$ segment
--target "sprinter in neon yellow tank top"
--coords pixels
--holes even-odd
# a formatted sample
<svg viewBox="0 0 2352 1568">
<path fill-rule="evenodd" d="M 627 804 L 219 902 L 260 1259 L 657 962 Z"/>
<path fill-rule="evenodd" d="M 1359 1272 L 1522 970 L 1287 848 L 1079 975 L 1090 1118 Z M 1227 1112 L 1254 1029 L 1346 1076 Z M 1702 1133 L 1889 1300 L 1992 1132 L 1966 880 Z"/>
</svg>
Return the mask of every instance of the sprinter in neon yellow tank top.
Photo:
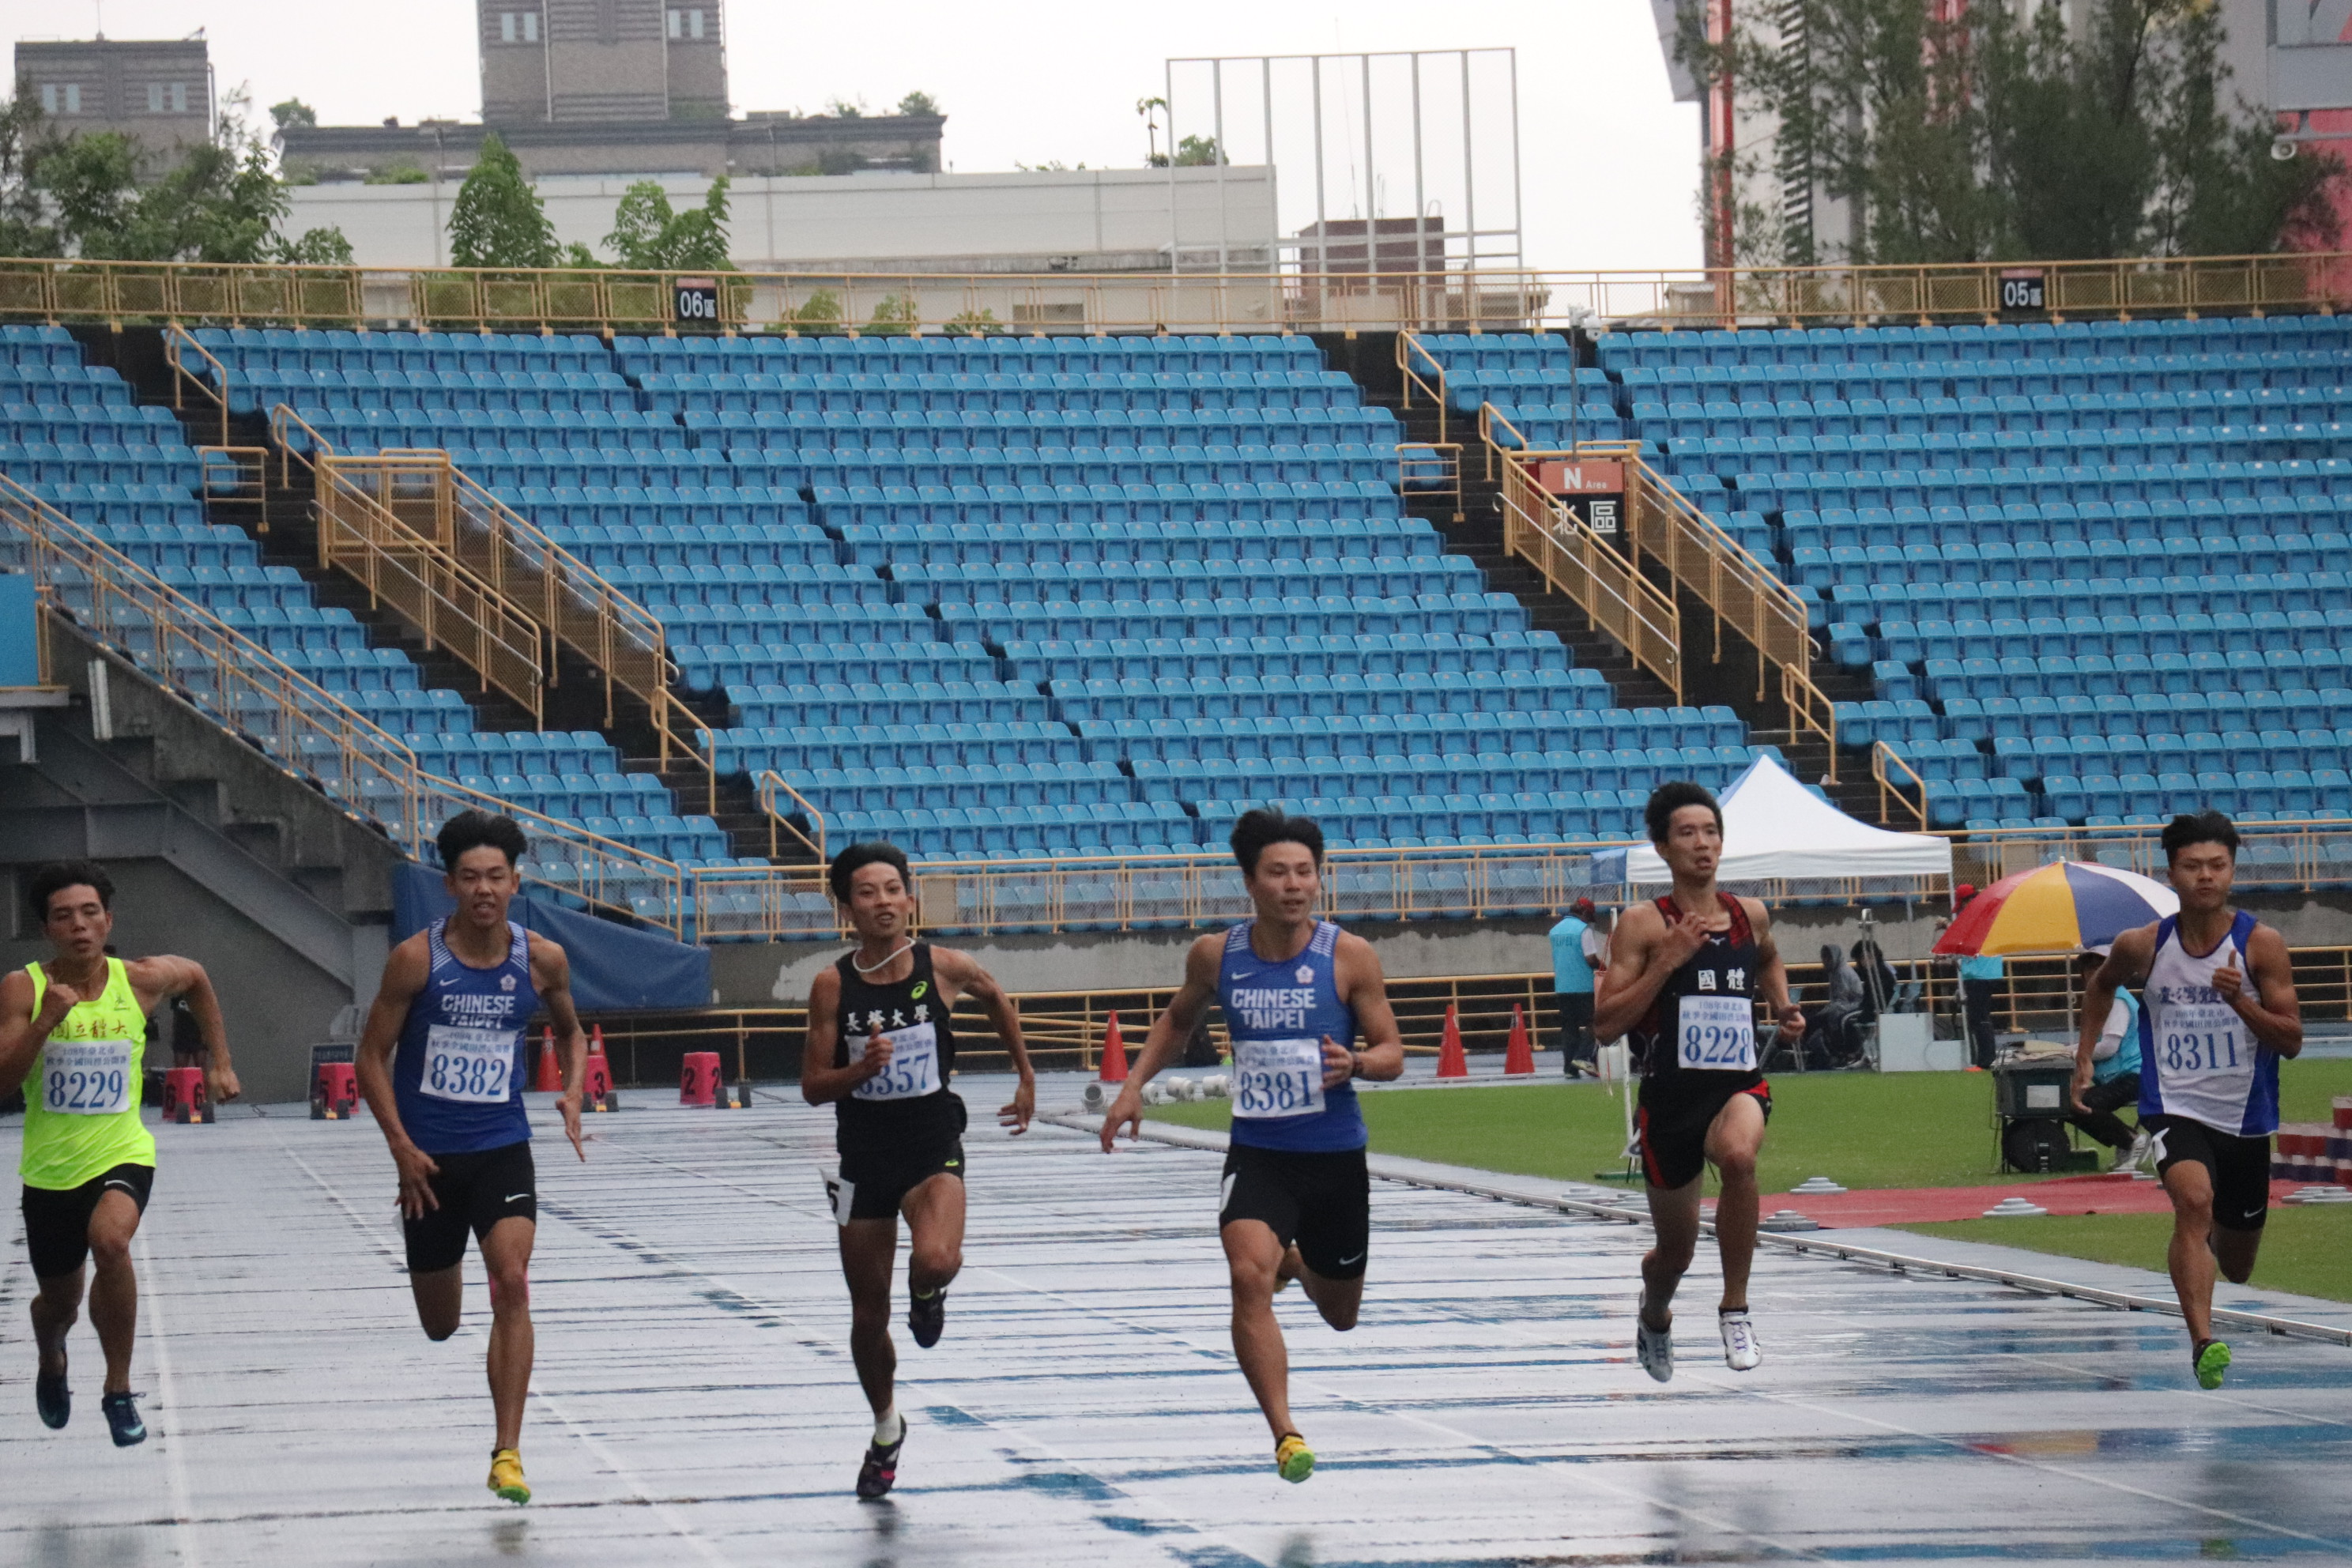
<svg viewBox="0 0 2352 1568">
<path fill-rule="evenodd" d="M 208 1049 L 207 1089 L 216 1103 L 239 1094 L 217 998 L 203 966 L 184 957 L 160 956 L 127 961 L 109 956 L 113 887 L 102 867 L 82 860 L 43 867 L 28 885 L 28 902 L 55 955 L 0 978 L 0 1097 L 24 1087 L 26 1103 L 21 1168 L 27 1246 L 38 1288 L 30 1308 L 37 1346 L 37 1405 L 45 1425 L 60 1429 L 71 1415 L 65 1341 L 81 1303 L 86 1260 L 96 1258 L 89 1308 L 107 1363 L 101 1407 L 117 1447 L 139 1444 L 146 1434 L 130 1391 L 138 1289 L 129 1250 L 152 1184 L 156 1144 L 139 1116 L 146 1016 L 175 996 L 184 996 Z"/>
</svg>

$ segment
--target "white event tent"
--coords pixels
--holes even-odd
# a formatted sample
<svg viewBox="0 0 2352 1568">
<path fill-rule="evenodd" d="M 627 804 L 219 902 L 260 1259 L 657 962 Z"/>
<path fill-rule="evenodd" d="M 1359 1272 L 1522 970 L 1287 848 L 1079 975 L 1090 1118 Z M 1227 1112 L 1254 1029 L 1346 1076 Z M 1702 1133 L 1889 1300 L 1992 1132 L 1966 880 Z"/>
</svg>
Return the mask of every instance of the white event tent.
<svg viewBox="0 0 2352 1568">
<path fill-rule="evenodd" d="M 1886 877 L 1949 877 L 1953 866 L 1949 840 L 1931 835 L 1892 831 L 1858 821 L 1811 792 L 1769 756 L 1758 758 L 1720 796 L 1727 840 L 1717 878 L 1726 883 L 1778 879 Z M 1595 856 L 1595 880 L 1661 885 L 1672 879 L 1664 863 L 1649 845 L 1641 844 Z"/>
</svg>

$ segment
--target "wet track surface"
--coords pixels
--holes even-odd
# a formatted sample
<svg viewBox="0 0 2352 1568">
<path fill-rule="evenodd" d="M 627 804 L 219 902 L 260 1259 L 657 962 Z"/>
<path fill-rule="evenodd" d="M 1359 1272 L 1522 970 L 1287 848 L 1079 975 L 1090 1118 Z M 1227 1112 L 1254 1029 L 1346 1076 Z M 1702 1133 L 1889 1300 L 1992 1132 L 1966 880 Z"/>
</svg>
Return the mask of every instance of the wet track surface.
<svg viewBox="0 0 2352 1568">
<path fill-rule="evenodd" d="M 297 1107 L 160 1131 L 162 1168 L 139 1248 L 144 1294 L 137 1373 L 152 1440 L 118 1453 L 97 1410 L 100 1357 L 86 1324 L 74 1331 L 74 1423 L 51 1434 L 34 1416 L 20 1221 L 0 1274 L 0 1563 L 70 1565 L 455 1563 L 1230 1564 L 2167 1561 L 2223 1556 L 2305 1563 L 2352 1560 L 2352 1350 L 2280 1339 L 2242 1340 L 2225 1391 L 2196 1391 L 2178 1321 L 1765 1252 L 1752 1293 L 1767 1361 L 1745 1376 L 1724 1369 L 1712 1330 L 1716 1269 L 1707 1249 L 1680 1300 L 1675 1382 L 1652 1384 L 1630 1351 L 1640 1228 L 1379 1183 L 1363 1326 L 1337 1335 L 1292 1291 L 1281 1300 L 1299 1421 L 1322 1459 L 1308 1484 L 1286 1486 L 1228 1346 L 1214 1154 L 1145 1143 L 1107 1159 L 1086 1139 L 1052 1126 L 1007 1141 L 974 1085 L 966 1263 L 937 1350 L 897 1333 L 909 1436 L 892 1501 L 861 1506 L 848 1493 L 870 1424 L 845 1352 L 847 1310 L 818 1174 L 831 1150 L 831 1115 L 775 1099 L 745 1114 L 642 1108 L 592 1121 L 591 1162 L 578 1164 L 536 1106 L 542 1207 L 533 1284 L 540 1355 L 522 1450 L 538 1499 L 518 1510 L 485 1491 L 491 1416 L 481 1373 L 488 1307 L 469 1258 L 467 1328 L 437 1346 L 418 1331 L 402 1271 L 389 1158 L 372 1123 L 310 1123 Z"/>
</svg>

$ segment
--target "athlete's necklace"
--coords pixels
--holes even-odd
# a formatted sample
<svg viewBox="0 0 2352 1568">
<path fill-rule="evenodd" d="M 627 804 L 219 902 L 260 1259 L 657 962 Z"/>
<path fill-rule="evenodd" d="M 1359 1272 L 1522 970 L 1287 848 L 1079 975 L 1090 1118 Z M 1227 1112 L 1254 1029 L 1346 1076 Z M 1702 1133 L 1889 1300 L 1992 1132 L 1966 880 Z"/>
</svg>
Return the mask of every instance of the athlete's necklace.
<svg viewBox="0 0 2352 1568">
<path fill-rule="evenodd" d="M 853 968 L 861 975 L 870 974 L 893 963 L 897 957 L 910 951 L 914 944 L 910 938 L 882 959 L 870 965 L 858 963 L 856 957 L 852 957 Z"/>
</svg>

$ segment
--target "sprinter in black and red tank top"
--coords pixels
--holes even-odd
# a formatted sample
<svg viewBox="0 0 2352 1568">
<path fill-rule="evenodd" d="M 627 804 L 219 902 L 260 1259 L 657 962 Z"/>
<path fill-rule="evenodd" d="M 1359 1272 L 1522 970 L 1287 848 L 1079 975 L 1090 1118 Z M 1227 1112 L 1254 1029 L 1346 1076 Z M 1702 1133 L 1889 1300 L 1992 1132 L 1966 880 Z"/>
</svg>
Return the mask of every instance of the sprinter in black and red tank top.
<svg viewBox="0 0 2352 1568">
<path fill-rule="evenodd" d="M 1755 1168 L 1770 1109 L 1769 1089 L 1759 1068 L 1756 1002 L 1766 1003 L 1785 1042 L 1801 1037 L 1805 1018 L 1791 1002 L 1763 903 L 1721 892 L 1715 881 L 1724 846 L 1721 812 L 1711 793 L 1695 783 L 1675 782 L 1654 790 L 1644 813 L 1650 839 L 1674 878 L 1671 894 L 1628 909 L 1612 937 L 1612 957 L 1595 1008 L 1595 1037 L 1627 1034 L 1641 1083 L 1637 1128 L 1656 1242 L 1645 1258 L 1635 1346 L 1643 1369 L 1662 1384 L 1673 1373 L 1670 1301 L 1696 1251 L 1705 1165 L 1715 1164 L 1722 1184 L 1716 1217 L 1724 1282 L 1718 1318 L 1727 1363 L 1736 1371 L 1752 1370 L 1761 1360 L 1746 1299 L 1759 1210 Z"/>
</svg>

